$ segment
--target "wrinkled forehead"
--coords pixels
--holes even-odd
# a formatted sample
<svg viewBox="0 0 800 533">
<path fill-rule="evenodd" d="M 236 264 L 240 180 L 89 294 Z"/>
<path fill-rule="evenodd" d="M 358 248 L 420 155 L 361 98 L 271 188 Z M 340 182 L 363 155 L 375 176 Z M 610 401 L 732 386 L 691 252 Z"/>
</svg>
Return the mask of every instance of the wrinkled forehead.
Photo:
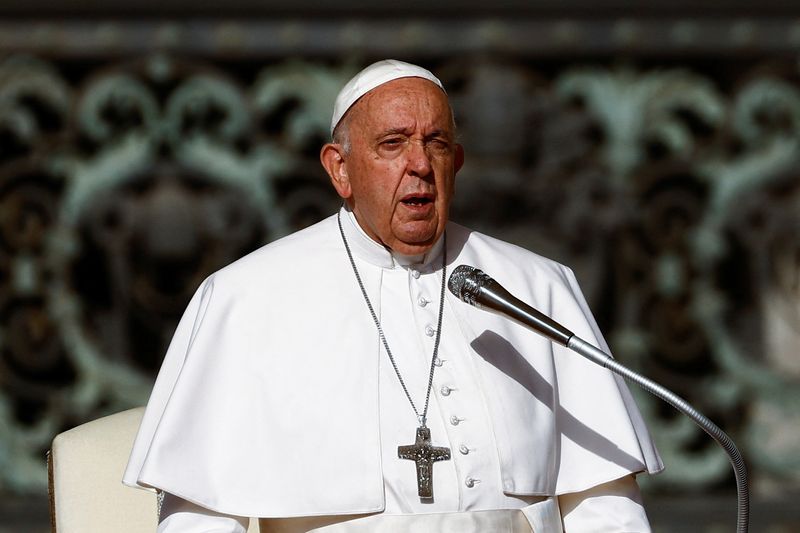
<svg viewBox="0 0 800 533">
<path fill-rule="evenodd" d="M 372 64 L 354 76 L 340 91 L 335 101 L 331 124 L 331 134 L 343 117 L 354 104 L 367 94 L 377 88 L 392 81 L 404 78 L 421 78 L 432 82 L 444 93 L 444 89 L 439 79 L 426 69 L 412 64 L 394 60 L 383 60 Z"/>
<path fill-rule="evenodd" d="M 348 110 L 343 119 L 349 121 L 351 130 L 357 123 L 360 128 L 390 130 L 418 129 L 422 131 L 449 131 L 453 129 L 452 113 L 446 94 L 434 84 L 426 80 L 418 78 L 401 78 L 387 83 L 375 88 L 363 96 Z"/>
</svg>

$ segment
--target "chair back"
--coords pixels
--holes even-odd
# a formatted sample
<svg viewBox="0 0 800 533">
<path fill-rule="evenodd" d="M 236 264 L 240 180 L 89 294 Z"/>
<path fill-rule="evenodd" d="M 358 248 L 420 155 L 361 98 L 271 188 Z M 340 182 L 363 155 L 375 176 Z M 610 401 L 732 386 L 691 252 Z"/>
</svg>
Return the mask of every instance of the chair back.
<svg viewBox="0 0 800 533">
<path fill-rule="evenodd" d="M 142 406 L 92 421 L 57 435 L 53 441 L 48 457 L 49 484 L 51 525 L 53 533 L 156 533 L 158 516 L 157 492 L 131 488 L 123 485 L 121 481 L 144 411 Z M 248 533 L 258 533 L 258 520 L 251 520 Z"/>
</svg>

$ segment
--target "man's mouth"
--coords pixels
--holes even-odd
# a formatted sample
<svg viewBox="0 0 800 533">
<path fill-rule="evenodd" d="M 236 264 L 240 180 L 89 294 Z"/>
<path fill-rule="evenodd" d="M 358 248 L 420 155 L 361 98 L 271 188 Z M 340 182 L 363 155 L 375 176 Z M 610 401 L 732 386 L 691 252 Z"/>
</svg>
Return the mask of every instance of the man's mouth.
<svg viewBox="0 0 800 533">
<path fill-rule="evenodd" d="M 435 200 L 429 195 L 413 195 L 413 194 L 402 198 L 400 203 L 413 207 L 421 207 L 431 203 Z"/>
</svg>

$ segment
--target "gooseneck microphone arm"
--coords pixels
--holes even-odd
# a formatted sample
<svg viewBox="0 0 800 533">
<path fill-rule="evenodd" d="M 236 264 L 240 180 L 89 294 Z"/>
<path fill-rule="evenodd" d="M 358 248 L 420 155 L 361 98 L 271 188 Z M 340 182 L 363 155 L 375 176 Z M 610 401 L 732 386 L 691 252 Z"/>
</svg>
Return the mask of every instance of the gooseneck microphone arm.
<svg viewBox="0 0 800 533">
<path fill-rule="evenodd" d="M 681 397 L 655 382 L 639 374 L 619 363 L 602 350 L 575 335 L 569 330 L 546 315 L 516 298 L 494 280 L 479 269 L 462 264 L 454 270 L 448 281 L 449 290 L 457 297 L 468 304 L 506 316 L 559 344 L 565 346 L 601 366 L 640 386 L 645 390 L 668 403 L 691 419 L 717 442 L 726 452 L 733 467 L 736 481 L 738 510 L 737 517 L 737 533 L 747 533 L 749 522 L 749 493 L 746 468 L 741 454 L 730 437 L 708 418 L 695 409 Z"/>
</svg>

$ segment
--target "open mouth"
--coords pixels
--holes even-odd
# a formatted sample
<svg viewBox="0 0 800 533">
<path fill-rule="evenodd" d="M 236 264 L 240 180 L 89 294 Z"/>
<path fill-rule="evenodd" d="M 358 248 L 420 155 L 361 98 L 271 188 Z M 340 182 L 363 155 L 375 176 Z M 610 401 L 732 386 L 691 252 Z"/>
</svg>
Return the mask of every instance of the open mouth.
<svg viewBox="0 0 800 533">
<path fill-rule="evenodd" d="M 419 207 L 424 206 L 433 202 L 433 198 L 429 196 L 423 195 L 409 195 L 409 196 L 402 198 L 401 201 L 403 204 L 414 207 Z"/>
</svg>

